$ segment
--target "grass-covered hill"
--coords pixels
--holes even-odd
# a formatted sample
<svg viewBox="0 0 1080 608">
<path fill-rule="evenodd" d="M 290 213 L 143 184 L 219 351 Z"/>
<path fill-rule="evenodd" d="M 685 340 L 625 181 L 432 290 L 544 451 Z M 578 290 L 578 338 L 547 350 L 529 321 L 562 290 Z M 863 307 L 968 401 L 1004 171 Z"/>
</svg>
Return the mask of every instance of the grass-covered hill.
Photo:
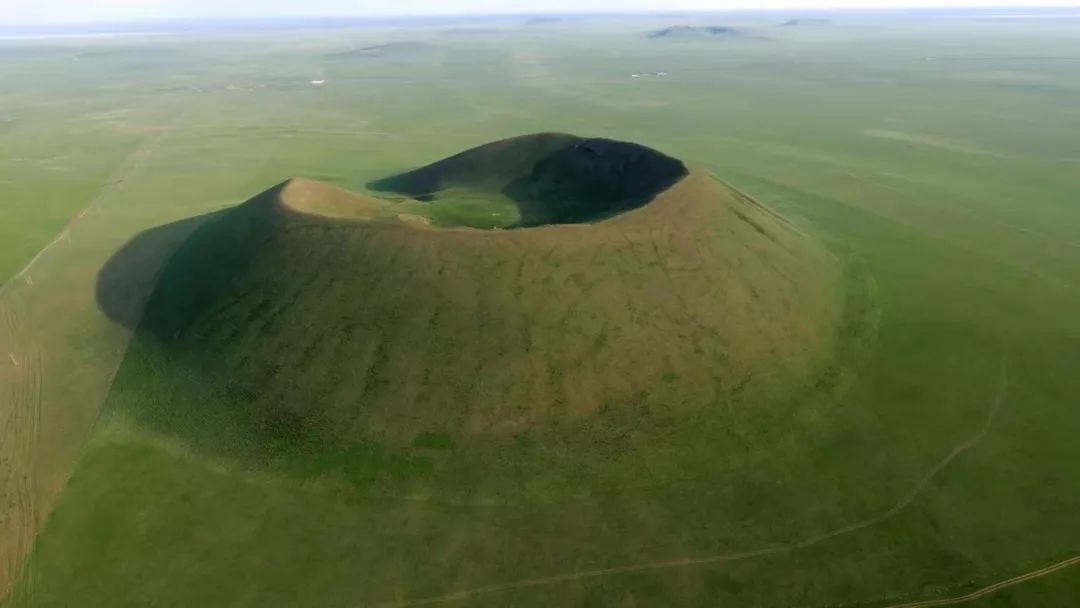
<svg viewBox="0 0 1080 608">
<path fill-rule="evenodd" d="M 405 446 L 436 436 L 464 445 L 476 437 L 501 437 L 554 426 L 598 425 L 619 433 L 647 418 L 718 408 L 737 396 L 808 382 L 829 350 L 836 320 L 835 273 L 824 251 L 771 212 L 707 174 L 640 145 L 539 134 L 486 145 L 380 184 L 420 195 L 451 187 L 495 189 L 523 202 L 525 225 L 547 224 L 510 230 L 434 227 L 401 210 L 401 202 L 368 197 L 309 180 L 290 180 L 207 222 L 180 248 L 161 276 L 115 384 L 110 403 L 140 425 L 209 452 L 269 461 L 300 452 L 371 444 Z M 440 206 L 438 197 L 413 206 Z"/>
<path fill-rule="evenodd" d="M 1080 217 L 1076 94 L 1080 89 L 1080 39 L 1068 19 L 987 19 L 835 13 L 833 27 L 776 27 L 793 15 L 692 22 L 690 15 L 574 20 L 558 27 L 521 28 L 520 35 L 438 36 L 443 25 L 201 32 L 163 36 L 3 41 L 0 129 L 11 153 L 0 166 L 0 265 L 7 280 L 0 296 L 0 595 L 3 608 L 451 606 L 455 608 L 645 607 L 880 608 L 995 592 L 963 608 L 1073 607 L 1080 596 L 1080 569 L 1047 570 L 1080 552 L 1080 374 Z M 348 333 L 330 334 L 335 315 L 292 303 L 293 285 L 333 271 L 339 283 L 360 272 L 347 297 L 356 314 L 370 319 L 369 302 L 431 283 L 430 272 L 413 272 L 415 283 L 368 268 L 416 269 L 437 250 L 402 247 L 394 262 L 346 251 L 340 238 L 260 255 L 236 276 L 236 295 L 214 297 L 191 327 L 208 332 L 215 309 L 245 346 L 211 349 L 189 331 L 169 344 L 143 330 L 112 384 L 163 264 L 197 226 L 236 221 L 237 204 L 293 174 L 355 186 L 539 124 L 574 133 L 621 134 L 705 167 L 823 240 L 845 270 L 845 311 L 829 364 L 800 387 L 755 380 L 702 405 L 657 411 L 628 400 L 599 412 L 497 432 L 415 435 L 411 440 L 261 441 L 250 429 L 274 426 L 270 415 L 221 421 L 238 399 L 223 390 L 230 373 L 247 387 L 252 369 L 287 352 L 276 339 L 241 338 L 258 330 L 231 306 L 258 282 L 279 311 L 251 310 L 271 338 L 279 318 L 297 337 L 333 352 Z M 481 232 L 465 227 L 514 227 L 520 220 L 515 202 L 474 187 L 440 190 L 430 203 L 382 192 L 358 217 L 349 192 L 298 198 L 302 179 L 280 193 L 326 235 L 339 223 L 393 224 L 485 239 L 573 230 L 576 235 L 655 211 L 653 203 L 591 223 Z M 648 216 L 731 255 L 730 237 L 759 248 L 745 272 L 782 258 L 734 218 L 727 237 L 724 211 L 701 226 Z M 750 28 L 772 38 L 648 40 L 647 33 L 681 21 Z M 431 41 L 432 55 L 331 58 L 395 40 Z M 524 318 L 570 311 L 573 292 L 551 289 L 552 296 L 514 302 Z M 653 273 L 657 257 L 639 226 L 619 268 Z M 661 285 L 616 310 L 677 312 L 676 291 Z M 289 374 L 297 387 L 317 387 L 325 363 L 281 370 L 261 400 Z M 495 321 L 491 282 L 461 305 Z M 529 246 L 522 275 L 562 281 Z M 478 245 L 467 276 L 506 273 Z M 352 336 L 408 337 L 401 321 Z M 478 321 L 466 338 L 481 342 L 505 331 Z M 195 249 L 193 241 L 173 265 L 202 249 L 232 260 L 225 245 Z M 365 359 L 338 361 L 347 378 L 364 373 Z M 207 453 L 253 454 L 256 446 L 267 465 Z M 316 397 L 328 417 L 343 418 L 333 399 Z M 415 372 L 398 368 L 394 382 L 416 387 Z M 564 334 L 538 327 L 552 353 Z M 476 365 L 454 360 L 463 387 Z M 674 281 L 684 286 L 689 266 L 670 265 Z M 644 371 L 630 380 L 664 392 Z M 667 248 L 657 229 L 661 259 L 681 259 Z M 203 256 L 203 279 L 221 281 Z M 491 22 L 509 32 L 523 17 Z M 300 299 L 322 295 L 316 280 Z M 177 407 L 176 419 L 147 414 Z M 671 78 L 630 78 L 664 70 Z"/>
</svg>

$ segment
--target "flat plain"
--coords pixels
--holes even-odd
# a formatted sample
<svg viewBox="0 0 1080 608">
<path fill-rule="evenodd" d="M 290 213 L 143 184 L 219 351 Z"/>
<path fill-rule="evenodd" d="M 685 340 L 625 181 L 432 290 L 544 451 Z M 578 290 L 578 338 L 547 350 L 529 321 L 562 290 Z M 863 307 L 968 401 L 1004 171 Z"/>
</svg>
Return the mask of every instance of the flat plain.
<svg viewBox="0 0 1080 608">
<path fill-rule="evenodd" d="M 1080 20 L 1002 19 L 959 15 L 835 15 L 829 22 L 780 27 L 790 16 L 612 17 L 532 23 L 503 19 L 474 24 L 198 32 L 151 36 L 0 41 L 0 390 L 0 589 L 9 591 L 5 606 L 805 606 L 902 606 L 966 596 L 1080 556 L 1080 375 L 1080 140 Z M 202 224 L 294 175 L 364 193 L 370 183 L 503 137 L 554 131 L 637 142 L 677 157 L 756 199 L 827 250 L 841 279 L 837 325 L 815 381 L 774 385 L 706 407 L 660 415 L 620 410 L 608 428 L 579 418 L 462 438 L 412 425 L 409 440 L 365 441 L 337 452 L 252 458 L 235 449 L 240 439 L 198 417 L 177 426 L 150 424 L 136 412 L 159 377 L 151 348 L 135 329 L 173 252 Z M 1080 564 L 970 599 L 970 606 L 1068 606 L 1080 592 Z M 489 201 L 465 201 L 434 223 L 506 223 Z M 676 24 L 701 26 L 693 36 L 649 36 Z M 658 387 L 688 380 L 658 369 Z M 535 315 L 564 302 L 529 301 Z M 708 35 L 708 27 L 734 28 L 740 35 Z"/>
</svg>

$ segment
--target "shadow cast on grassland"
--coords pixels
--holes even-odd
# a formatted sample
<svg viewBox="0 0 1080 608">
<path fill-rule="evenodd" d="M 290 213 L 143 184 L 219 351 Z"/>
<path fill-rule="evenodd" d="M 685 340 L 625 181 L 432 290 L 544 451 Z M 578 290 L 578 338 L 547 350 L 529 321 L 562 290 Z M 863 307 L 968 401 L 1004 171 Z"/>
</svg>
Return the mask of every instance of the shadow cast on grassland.
<svg viewBox="0 0 1080 608">
<path fill-rule="evenodd" d="M 174 252 L 197 227 L 222 212 L 214 212 L 174 222 L 149 229 L 135 236 L 111 256 L 98 273 L 95 289 L 95 295 L 98 308 L 111 320 L 129 329 L 136 329 L 140 322 L 146 305 L 157 284 L 158 278 Z"/>
<path fill-rule="evenodd" d="M 371 441 L 346 441 L 327 434 L 314 417 L 301 416 L 273 398 L 252 400 L 250 388 L 237 378 L 219 350 L 195 337 L 181 335 L 200 311 L 232 288 L 234 279 L 245 274 L 253 250 L 265 243 L 258 205 L 243 205 L 151 228 L 137 235 L 112 255 L 97 275 L 96 305 L 109 319 L 135 332 L 115 378 L 104 408 L 147 435 L 176 439 L 193 453 L 227 462 L 268 468 L 301 478 L 335 474 L 360 487 L 385 479 L 407 481 L 425 476 L 433 468 L 423 450 L 445 450 L 450 437 L 423 435 L 408 447 L 392 448 Z M 257 196 L 253 201 L 272 201 L 280 197 L 281 184 Z"/>
</svg>

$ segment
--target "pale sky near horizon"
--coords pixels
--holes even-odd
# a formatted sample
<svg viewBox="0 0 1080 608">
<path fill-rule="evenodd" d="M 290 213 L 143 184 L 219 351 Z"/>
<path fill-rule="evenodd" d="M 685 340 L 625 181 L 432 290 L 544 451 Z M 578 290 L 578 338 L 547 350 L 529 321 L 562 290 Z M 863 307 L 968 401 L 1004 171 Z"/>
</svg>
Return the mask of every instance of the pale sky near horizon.
<svg viewBox="0 0 1080 608">
<path fill-rule="evenodd" d="M 1080 7 L 1080 0 L 703 0 L 0 0 L 0 25 L 172 19 L 332 16 L 384 16 L 442 14 L 473 14 L 571 12 L 621 12 L 691 10 L 860 8 L 907 7 L 970 7 L 974 6 L 1031 7 Z"/>
</svg>

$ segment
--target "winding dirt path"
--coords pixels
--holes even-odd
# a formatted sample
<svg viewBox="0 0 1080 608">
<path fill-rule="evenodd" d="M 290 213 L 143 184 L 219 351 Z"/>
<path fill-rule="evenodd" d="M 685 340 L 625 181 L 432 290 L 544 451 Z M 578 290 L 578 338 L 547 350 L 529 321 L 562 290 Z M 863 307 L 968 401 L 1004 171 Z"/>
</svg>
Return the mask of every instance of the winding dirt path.
<svg viewBox="0 0 1080 608">
<path fill-rule="evenodd" d="M 951 598 L 919 601 L 890 605 L 882 608 L 924 608 L 955 605 L 973 601 L 985 597 L 1003 589 L 1054 573 L 1080 563 L 1080 554 L 1070 558 L 1042 568 L 995 583 L 967 594 Z"/>
<path fill-rule="evenodd" d="M 466 600 L 479 596 L 514 590 L 540 587 L 607 576 L 733 562 L 794 552 L 823 542 L 877 525 L 895 516 L 911 505 L 929 483 L 958 457 L 969 450 L 985 437 L 1006 400 L 1008 385 L 1007 358 L 1003 355 L 1001 360 L 998 390 L 988 409 L 984 421 L 970 437 L 958 445 L 924 475 L 915 484 L 895 505 L 873 517 L 792 543 L 771 546 L 749 551 L 698 557 L 687 557 L 607 568 L 569 572 L 543 577 L 520 580 L 465 589 L 439 596 L 375 603 L 374 608 L 401 608 L 413 606 L 434 605 Z M 938 605 L 917 603 L 888 608 L 910 608 Z"/>
</svg>

